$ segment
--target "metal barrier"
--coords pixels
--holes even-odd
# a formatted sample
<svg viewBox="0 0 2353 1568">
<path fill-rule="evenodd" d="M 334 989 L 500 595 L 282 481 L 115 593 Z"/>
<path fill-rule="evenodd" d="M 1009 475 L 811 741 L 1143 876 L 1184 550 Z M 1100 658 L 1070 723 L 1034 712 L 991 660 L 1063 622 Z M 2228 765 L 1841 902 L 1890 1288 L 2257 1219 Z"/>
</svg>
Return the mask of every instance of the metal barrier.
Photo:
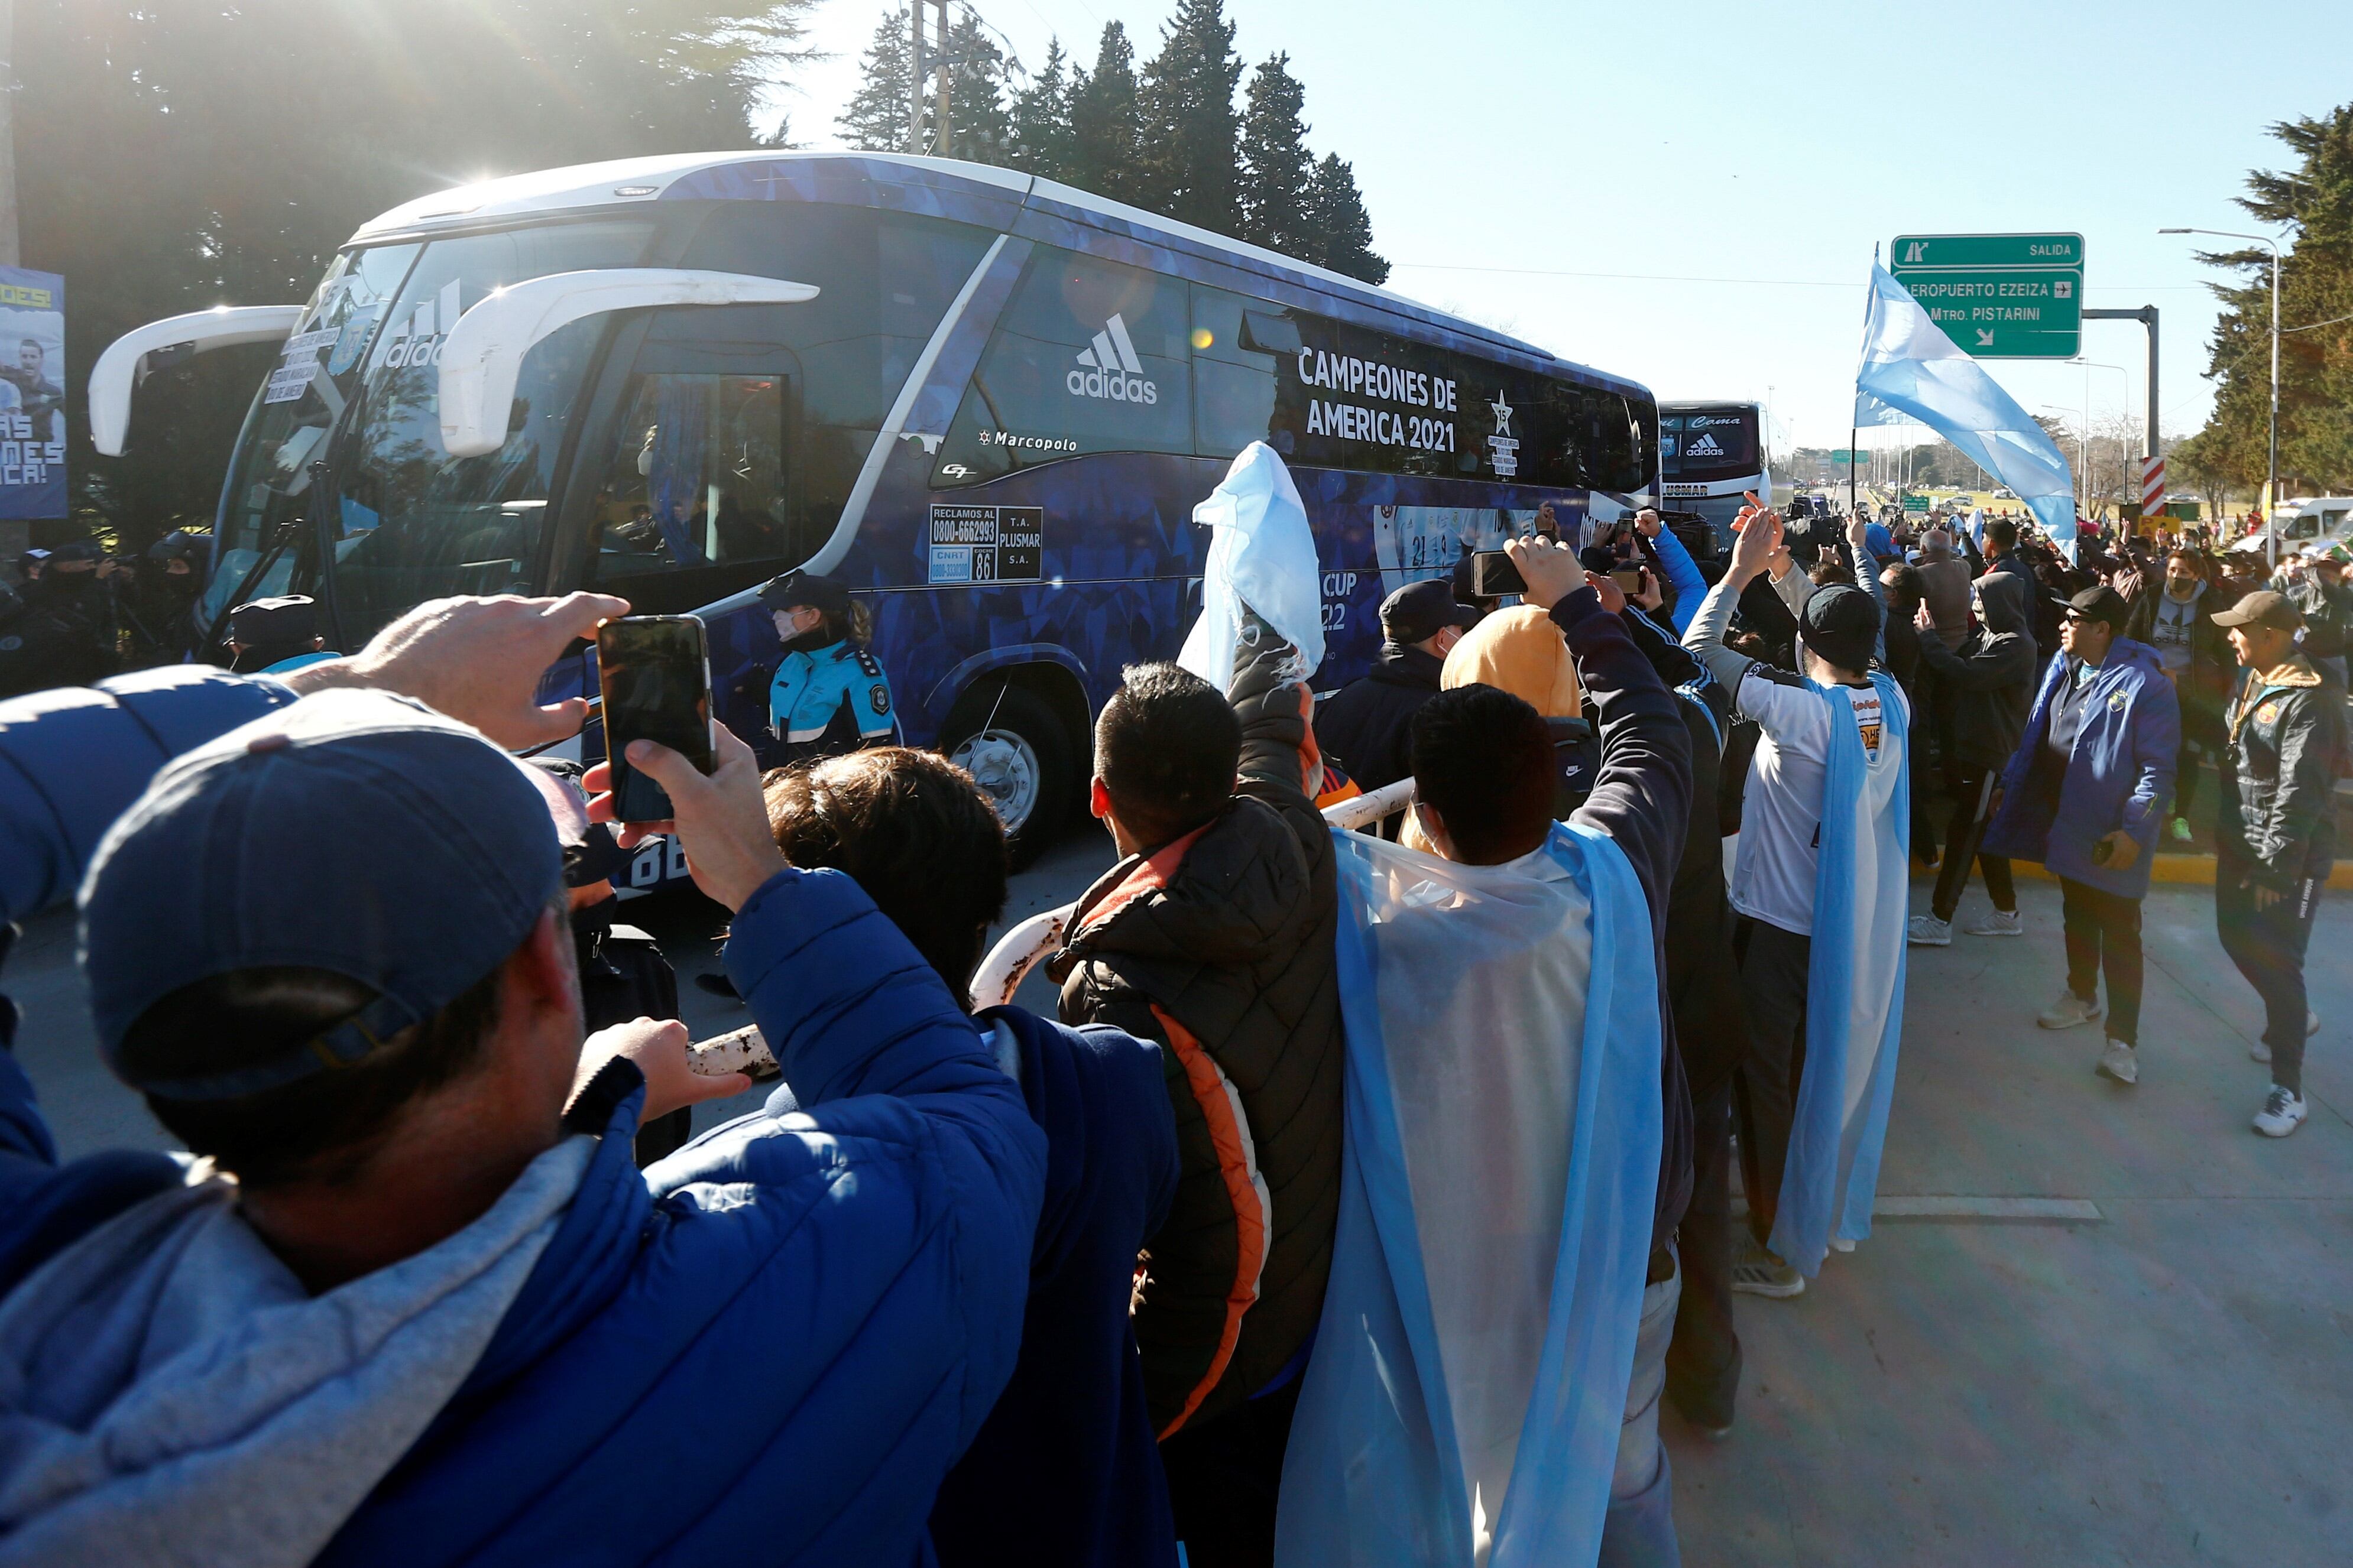
<svg viewBox="0 0 2353 1568">
<path fill-rule="evenodd" d="M 1061 946 L 1075 903 L 1032 915 L 1009 929 L 983 960 L 971 981 L 969 994 L 975 1011 L 1009 1004 L 1030 970 Z M 757 1079 L 774 1075 L 778 1068 L 755 1025 L 690 1047 L 692 1070 L 709 1077 L 745 1070 Z M 1341 831 L 1359 831 L 1403 810 L 1412 802 L 1413 782 L 1409 778 L 1334 805 L 1322 813 L 1329 825 Z"/>
</svg>

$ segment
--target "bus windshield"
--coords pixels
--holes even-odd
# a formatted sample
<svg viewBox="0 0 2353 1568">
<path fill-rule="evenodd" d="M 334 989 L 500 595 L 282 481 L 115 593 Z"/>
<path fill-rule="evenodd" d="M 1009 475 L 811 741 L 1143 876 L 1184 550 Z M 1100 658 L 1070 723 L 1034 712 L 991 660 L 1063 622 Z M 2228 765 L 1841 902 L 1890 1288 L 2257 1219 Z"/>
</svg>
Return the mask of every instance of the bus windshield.
<svg viewBox="0 0 2353 1568">
<path fill-rule="evenodd" d="M 1662 409 L 1661 478 L 1668 482 L 1705 483 L 1745 479 L 1759 474 L 1763 467 L 1759 447 L 1757 409 L 1753 405 Z"/>
<path fill-rule="evenodd" d="M 542 536 L 541 521 L 554 468 L 601 326 L 593 317 L 555 332 L 525 356 L 505 447 L 483 458 L 450 458 L 439 441 L 436 356 L 459 314 L 498 287 L 552 273 L 636 264 L 654 231 L 649 219 L 577 221 L 346 252 L 332 266 L 249 417 L 231 472 L 208 613 L 216 616 L 236 598 L 285 591 L 298 577 L 316 581 L 315 539 L 307 528 L 257 575 L 290 523 L 315 519 L 322 505 L 335 553 L 334 588 L 343 642 L 353 647 L 394 616 L 422 600 L 451 594 L 495 594 L 527 584 Z M 316 503 L 310 491 L 322 472 L 331 492 Z"/>
</svg>

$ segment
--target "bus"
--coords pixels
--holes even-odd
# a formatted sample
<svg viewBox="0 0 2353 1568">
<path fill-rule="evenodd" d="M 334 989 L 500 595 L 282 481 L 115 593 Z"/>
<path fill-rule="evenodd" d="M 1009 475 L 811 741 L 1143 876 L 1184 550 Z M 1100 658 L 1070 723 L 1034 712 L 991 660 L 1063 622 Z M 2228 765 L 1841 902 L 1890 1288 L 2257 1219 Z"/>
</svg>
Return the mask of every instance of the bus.
<svg viewBox="0 0 2353 1568">
<path fill-rule="evenodd" d="M 1381 597 L 1527 528 L 1546 501 L 1565 526 L 1618 518 L 1657 473 L 1659 413 L 1645 387 L 1321 268 L 1014 171 L 913 155 L 766 153 L 645 158 L 503 178 L 415 200 L 361 226 L 304 305 L 226 308 L 152 324 L 119 340 L 92 372 L 93 435 L 119 450 L 143 369 L 226 342 L 283 340 L 234 449 L 217 516 L 206 612 L 262 593 L 309 592 L 344 650 L 419 601 L 451 594 L 615 592 L 643 614 L 694 613 L 708 624 L 718 717 L 759 748 L 768 742 L 765 675 L 780 649 L 757 587 L 793 566 L 834 577 L 866 603 L 904 742 L 944 751 L 990 791 L 1025 861 L 1085 799 L 1092 718 L 1131 663 L 1173 658 L 1198 610 L 1207 533 L 1190 516 L 1246 444 L 1265 440 L 1290 464 L 1315 528 L 1327 650 L 1316 684 L 1330 689 L 1365 673 L 1377 655 Z M 545 700 L 595 689 L 592 649 L 547 672 Z M 682 868 L 649 865 L 630 878 L 651 884 Z"/>
<path fill-rule="evenodd" d="M 1771 479 L 1764 447 L 1760 405 L 1750 401 L 1660 404 L 1660 483 L 1662 509 L 1695 517 L 1712 552 L 1729 551 L 1732 521 L 1739 511 L 1744 493 L 1752 491 L 1769 504 Z"/>
</svg>

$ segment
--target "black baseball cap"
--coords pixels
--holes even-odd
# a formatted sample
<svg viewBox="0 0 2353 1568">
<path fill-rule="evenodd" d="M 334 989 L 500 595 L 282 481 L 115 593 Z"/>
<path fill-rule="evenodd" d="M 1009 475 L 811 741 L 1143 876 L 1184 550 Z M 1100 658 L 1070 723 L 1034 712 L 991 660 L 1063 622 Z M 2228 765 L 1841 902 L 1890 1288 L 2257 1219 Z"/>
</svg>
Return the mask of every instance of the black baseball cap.
<svg viewBox="0 0 2353 1568">
<path fill-rule="evenodd" d="M 2077 619 L 2103 622 L 2120 636 L 2129 618 L 2130 611 L 2123 598 L 2112 589 L 2104 585 L 2096 585 L 2079 592 L 2071 597 L 2055 594 L 2047 595 Z"/>
<path fill-rule="evenodd" d="M 1424 641 L 1448 626 L 1467 629 L 1477 621 L 1477 610 L 1455 602 L 1451 583 L 1443 579 L 1427 579 L 1409 584 L 1388 595 L 1380 605 L 1379 616 L 1385 641 L 1403 647 Z"/>
<path fill-rule="evenodd" d="M 285 644 L 307 644 L 318 635 L 314 599 L 306 595 L 294 595 L 266 597 L 234 606 L 229 615 L 229 636 L 233 641 L 250 647 L 266 647 Z"/>
<path fill-rule="evenodd" d="M 55 548 L 51 552 L 51 559 L 58 563 L 98 562 L 103 558 L 104 552 L 97 541 L 85 537 L 69 541 Z"/>
<path fill-rule="evenodd" d="M 2259 590 L 2246 595 L 2232 606 L 2214 615 L 2213 621 L 2218 626 L 2232 627 L 2253 625 L 2283 631 L 2301 630 L 2306 624 L 2298 607 L 2284 595 L 2269 590 Z"/>
<path fill-rule="evenodd" d="M 796 569 L 773 578 L 758 591 L 759 603 L 773 612 L 804 606 L 812 607 L 835 619 L 849 615 L 851 598 L 846 586 L 830 578 Z"/>
<path fill-rule="evenodd" d="M 1841 669 L 1858 671 L 1868 668 L 1874 656 L 1883 616 L 1877 601 L 1864 589 L 1841 583 L 1819 586 L 1807 600 L 1799 618 L 1804 644 L 1812 651 Z"/>
</svg>

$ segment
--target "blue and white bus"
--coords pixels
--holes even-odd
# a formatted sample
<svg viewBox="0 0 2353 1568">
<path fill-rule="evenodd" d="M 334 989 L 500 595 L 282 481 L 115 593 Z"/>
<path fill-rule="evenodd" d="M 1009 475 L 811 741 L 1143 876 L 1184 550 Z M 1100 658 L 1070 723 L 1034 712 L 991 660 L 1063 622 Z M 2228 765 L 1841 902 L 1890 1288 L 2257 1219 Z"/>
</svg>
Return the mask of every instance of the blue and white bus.
<svg viewBox="0 0 2353 1568">
<path fill-rule="evenodd" d="M 1189 517 L 1242 446 L 1266 439 L 1290 462 L 1317 531 L 1328 649 L 1319 686 L 1362 675 L 1376 652 L 1382 595 L 1524 528 L 1546 500 L 1566 525 L 1613 518 L 1656 477 L 1659 416 L 1645 388 L 1360 282 L 1040 179 L 982 165 L 900 155 L 769 153 L 640 159 L 501 179 L 410 202 L 360 228 L 305 306 L 228 308 L 144 327 L 118 342 L 92 375 L 93 433 L 119 450 L 132 387 L 147 364 L 227 342 L 285 340 L 237 447 L 217 518 L 211 611 L 240 594 L 312 592 L 346 649 L 418 601 L 452 593 L 614 591 L 643 613 L 694 612 L 709 623 L 719 715 L 747 739 L 765 731 L 765 692 L 733 676 L 776 659 L 776 637 L 753 590 L 794 565 L 836 577 L 868 603 L 905 739 L 955 756 L 994 793 L 1020 849 L 1033 851 L 1083 797 L 1092 718 L 1130 662 L 1174 657 L 1197 607 L 1206 534 Z M 594 684 L 585 654 L 549 673 L 551 695 Z"/>
<path fill-rule="evenodd" d="M 1670 403 L 1659 405 L 1661 504 L 1665 510 L 1697 517 L 1711 552 L 1721 554 L 1730 548 L 1731 524 L 1742 507 L 1744 495 L 1752 491 L 1770 503 L 1771 479 L 1763 437 L 1762 409 L 1756 402 Z"/>
</svg>

